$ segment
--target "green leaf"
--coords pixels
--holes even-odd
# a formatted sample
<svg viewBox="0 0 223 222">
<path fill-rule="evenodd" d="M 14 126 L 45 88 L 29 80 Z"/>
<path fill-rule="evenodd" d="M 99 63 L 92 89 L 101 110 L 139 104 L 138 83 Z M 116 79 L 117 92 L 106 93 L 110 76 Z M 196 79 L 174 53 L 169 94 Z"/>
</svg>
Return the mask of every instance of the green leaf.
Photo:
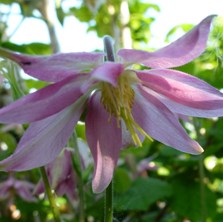
<svg viewBox="0 0 223 222">
<path fill-rule="evenodd" d="M 201 188 L 200 183 L 192 181 L 188 179 L 184 176 L 180 176 L 182 177 L 176 178 L 173 182 L 173 187 L 174 193 L 171 204 L 170 205 L 177 215 L 180 215 L 191 220 L 195 222 L 201 221 L 203 217 L 210 218 L 214 218 L 214 217 L 216 213 L 216 198 L 215 194 L 208 189 L 209 188 L 204 185 L 204 190 Z"/>
<path fill-rule="evenodd" d="M 5 158 L 10 155 L 15 148 L 17 144 L 16 140 L 11 134 L 7 133 L 5 133 L 1 132 L 0 135 L 0 149 L 2 145 L 3 146 L 4 146 L 5 151 L 1 151 L 0 156 L 0 160 L 4 159 Z"/>
<path fill-rule="evenodd" d="M 7 48 L 13 51 L 24 53 L 28 54 L 41 55 L 51 54 L 51 50 L 50 45 L 42 43 L 37 43 L 39 42 L 34 43 L 18 45 L 14 43 L 10 42 L 3 42 L 1 46 L 5 48 Z"/>
<path fill-rule="evenodd" d="M 131 181 L 130 177 L 128 173 L 125 169 L 119 168 L 117 168 L 114 175 L 114 191 L 117 193 L 122 193 L 128 190 L 131 185 Z"/>
<path fill-rule="evenodd" d="M 114 205 L 116 210 L 118 211 L 127 210 L 147 210 L 149 206 L 156 202 L 157 201 L 169 196 L 173 193 L 172 192 L 171 186 L 167 183 L 158 179 L 152 178 L 137 178 L 133 183 L 131 187 L 124 193 L 117 196 L 115 196 L 115 201 Z"/>
<path fill-rule="evenodd" d="M 57 17 L 61 25 L 63 26 L 65 17 L 66 17 L 66 13 L 64 12 L 62 7 L 56 7 L 56 11 Z"/>
<path fill-rule="evenodd" d="M 183 31 L 185 33 L 192 29 L 193 27 L 193 25 L 191 24 L 180 24 L 182 25 L 178 25 L 174 27 L 167 33 L 166 40 L 167 42 L 170 41 L 171 37 L 176 34 L 177 31 Z"/>
<path fill-rule="evenodd" d="M 2 142 L 6 143 L 9 149 L 12 150 L 15 148 L 17 143 L 16 140 L 11 134 L 7 133 L 0 133 L 0 142 Z"/>
<path fill-rule="evenodd" d="M 78 19 L 82 22 L 89 22 L 92 18 L 93 17 L 91 12 L 88 8 L 87 6 L 83 5 L 82 7 L 78 8 L 72 7 L 74 8 L 70 8 L 71 13 L 73 13 L 77 19 Z"/>
<path fill-rule="evenodd" d="M 26 79 L 25 81 L 24 79 L 27 88 L 30 90 L 30 89 L 34 89 L 38 90 L 48 85 L 48 83 L 41 81 L 37 80 L 39 81 L 32 79 Z"/>
<path fill-rule="evenodd" d="M 5 4 L 9 5 L 15 2 L 14 0 L 0 0 L 0 4 Z"/>
</svg>

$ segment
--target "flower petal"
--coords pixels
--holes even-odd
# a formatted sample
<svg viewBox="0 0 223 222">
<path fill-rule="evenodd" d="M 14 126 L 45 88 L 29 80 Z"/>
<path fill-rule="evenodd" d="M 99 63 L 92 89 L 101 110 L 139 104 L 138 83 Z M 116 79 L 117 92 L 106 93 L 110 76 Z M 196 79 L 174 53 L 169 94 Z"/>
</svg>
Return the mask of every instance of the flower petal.
<svg viewBox="0 0 223 222">
<path fill-rule="evenodd" d="M 187 153 L 194 154 L 200 154 L 203 150 L 197 142 L 192 140 L 187 134 L 183 128 L 178 121 L 177 117 L 163 104 L 155 97 L 151 94 L 149 92 L 145 92 L 142 88 L 137 88 L 135 95 L 135 102 L 133 108 L 133 116 L 135 120 L 142 128 L 146 132 L 152 137 L 157 140 L 163 143 L 176 149 Z"/>
<path fill-rule="evenodd" d="M 157 51 L 153 52 L 147 52 L 139 50 L 126 49 L 122 49 L 118 51 L 118 55 L 122 57 L 125 63 L 130 64 L 139 63 L 152 68 L 167 68 L 180 66 L 185 64 L 191 61 L 200 55 L 205 49 L 208 36 L 212 19 L 213 19 L 214 15 L 209 16 L 202 21 L 190 31 L 180 38 L 174 42 L 167 46 Z"/>
<path fill-rule="evenodd" d="M 49 163 L 55 159 L 65 145 L 68 139 L 73 132 L 73 128 L 79 119 L 82 112 L 85 100 L 80 100 L 73 105 L 60 112 L 40 121 L 32 123 L 26 131 L 19 143 L 14 153 L 6 159 L 0 162 L 0 169 L 6 171 L 22 171 L 31 169 L 45 165 Z"/>
<path fill-rule="evenodd" d="M 54 161 L 47 165 L 47 171 L 51 186 L 51 187 L 59 196 L 63 196 L 65 193 L 67 196 L 71 201 L 75 199 L 76 197 L 75 186 L 76 188 L 75 176 L 72 163 L 72 150 L 67 149 L 66 147 Z"/>
<path fill-rule="evenodd" d="M 103 81 L 110 83 L 115 86 L 117 85 L 117 79 L 119 76 L 124 70 L 124 68 L 122 64 L 118 63 L 110 62 L 106 62 L 98 67 L 91 73 L 91 77 L 98 80 Z"/>
<path fill-rule="evenodd" d="M 101 192 L 108 186 L 112 179 L 114 170 L 118 159 L 120 150 L 122 145 L 121 130 L 117 125 L 117 121 L 114 117 L 110 117 L 109 113 L 106 112 L 104 108 L 100 102 L 100 94 L 98 93 L 92 97 L 89 103 L 88 111 L 86 119 L 86 137 L 94 159 L 95 165 L 93 181 L 93 192 L 97 193 Z"/>
<path fill-rule="evenodd" d="M 174 112 L 185 115 L 201 117 L 215 117 L 223 115 L 223 93 L 222 93 L 207 83 L 195 77 L 179 71 L 173 70 L 159 69 L 161 70 L 157 70 L 141 71 L 137 72 L 137 75 L 146 87 L 145 86 L 145 90 L 152 93 L 150 89 L 156 92 L 154 95 L 158 96 L 161 101 L 171 110 Z"/>
<path fill-rule="evenodd" d="M 26 123 L 36 121 L 45 118 L 58 112 L 68 106 L 74 102 L 83 94 L 81 91 L 81 83 L 83 82 L 84 76 L 73 76 L 65 79 L 60 82 L 50 85 L 46 87 L 28 95 L 23 97 L 20 99 L 1 109 L 0 110 L 0 122 L 5 123 Z"/>
<path fill-rule="evenodd" d="M 36 200 L 33 195 L 32 192 L 34 188 L 34 184 L 29 183 L 25 181 L 20 181 L 16 180 L 15 183 L 16 183 L 15 186 L 17 193 L 23 200 L 30 202 L 35 202 Z"/>
<path fill-rule="evenodd" d="M 81 72 L 85 72 L 85 71 L 93 68 L 99 64 L 103 62 L 104 53 L 88 53 L 84 52 L 72 53 L 64 53 L 56 54 L 49 56 L 34 56 L 22 54 L 18 54 L 8 50 L 0 48 L 0 56 L 5 57 L 19 64 L 27 74 L 41 80 L 51 82 L 55 82 L 60 81 L 65 78 Z"/>
</svg>

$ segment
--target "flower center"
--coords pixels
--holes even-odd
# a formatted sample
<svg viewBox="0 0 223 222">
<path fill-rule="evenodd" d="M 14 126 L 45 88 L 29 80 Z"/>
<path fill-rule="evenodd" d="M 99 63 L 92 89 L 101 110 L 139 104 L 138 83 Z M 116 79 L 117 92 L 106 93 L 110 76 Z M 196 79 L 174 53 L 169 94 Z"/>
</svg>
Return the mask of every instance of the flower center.
<svg viewBox="0 0 223 222">
<path fill-rule="evenodd" d="M 110 115 L 112 115 L 116 117 L 118 121 L 120 120 L 122 116 L 122 112 L 127 113 L 131 112 L 134 100 L 134 92 L 130 85 L 133 78 L 132 74 L 136 75 L 135 74 L 131 72 L 131 75 L 128 71 L 129 76 L 125 73 L 124 73 L 118 78 L 116 87 L 113 86 L 109 83 L 104 82 L 103 81 L 101 90 L 102 94 L 101 98 L 101 102 L 108 113 L 109 111 Z"/>
<path fill-rule="evenodd" d="M 110 83 L 102 82 L 101 85 L 101 102 L 103 105 L 105 109 L 110 115 L 110 117 L 113 116 L 117 119 L 117 124 L 119 128 L 121 120 L 123 120 L 125 124 L 127 129 L 131 135 L 132 138 L 135 145 L 142 146 L 141 140 L 139 138 L 138 133 L 139 133 L 147 137 L 151 140 L 152 140 L 150 136 L 135 122 L 133 117 L 132 114 L 132 109 L 134 101 L 135 93 L 133 89 L 132 90 L 132 85 L 137 83 L 140 81 L 139 80 L 136 75 L 133 71 L 125 71 L 125 72 L 121 74 L 118 78 L 116 87 L 112 86 Z"/>
</svg>

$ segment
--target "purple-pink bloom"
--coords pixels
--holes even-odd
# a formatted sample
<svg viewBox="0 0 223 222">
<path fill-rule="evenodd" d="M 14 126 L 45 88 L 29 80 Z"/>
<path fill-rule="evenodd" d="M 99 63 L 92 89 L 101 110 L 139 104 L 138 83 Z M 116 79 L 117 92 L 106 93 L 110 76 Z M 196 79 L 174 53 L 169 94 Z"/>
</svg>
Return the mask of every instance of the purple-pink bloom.
<svg viewBox="0 0 223 222">
<path fill-rule="evenodd" d="M 76 176 L 73 169 L 72 160 L 72 156 L 73 154 L 71 149 L 67 148 L 65 148 L 54 161 L 53 161 L 46 166 L 46 170 L 50 185 L 51 189 L 53 189 L 57 195 L 61 196 L 66 195 L 68 199 L 72 202 L 76 197 L 76 190 L 75 192 L 76 184 Z M 36 194 L 40 194 L 44 192 L 45 191 L 43 182 L 44 181 L 40 180 L 37 185 L 34 192 Z"/>
<path fill-rule="evenodd" d="M 18 63 L 24 70 L 28 74 L 42 80 L 55 83 L 22 98 L 5 107 L 0 110 L 0 123 L 31 123 L 20 141 L 16 150 L 11 156 L 0 162 L 0 170 L 11 171 L 22 171 L 45 165 L 53 161 L 65 145 L 82 113 L 86 109 L 86 138 L 94 159 L 95 164 L 93 182 L 93 192 L 101 192 L 110 184 L 119 155 L 120 149 L 127 144 L 133 144 L 140 146 L 144 137 L 153 138 L 178 150 L 193 154 L 200 154 L 203 150 L 197 142 L 191 139 L 178 121 L 178 115 L 205 117 L 214 117 L 223 116 L 223 94 L 205 82 L 195 77 L 185 73 L 167 68 L 179 66 L 189 62 L 200 55 L 205 49 L 211 23 L 213 16 L 209 16 L 188 33 L 173 43 L 155 52 L 148 52 L 130 49 L 120 49 L 117 53 L 120 60 L 116 62 L 103 62 L 104 53 L 81 53 L 59 54 L 42 57 L 22 55 L 0 49 L 0 54 Z M 147 70 L 135 70 L 130 67 L 134 64 L 140 64 L 152 68 Z"/>
<path fill-rule="evenodd" d="M 32 194 L 33 190 L 35 186 L 31 183 L 27 181 L 22 180 L 18 180 L 14 178 L 14 177 L 10 175 L 8 179 L 5 181 L 0 183 L 0 200 L 4 200 L 8 199 L 8 200 L 10 203 L 15 196 L 15 195 L 19 196 L 19 197 L 28 202 L 31 202 L 36 201 L 36 200 Z"/>
</svg>

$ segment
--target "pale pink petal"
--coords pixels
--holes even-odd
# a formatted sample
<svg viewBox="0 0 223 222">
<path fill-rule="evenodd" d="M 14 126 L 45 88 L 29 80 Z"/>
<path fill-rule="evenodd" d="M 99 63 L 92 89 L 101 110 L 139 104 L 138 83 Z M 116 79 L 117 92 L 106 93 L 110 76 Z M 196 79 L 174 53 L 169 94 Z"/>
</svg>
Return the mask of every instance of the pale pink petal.
<svg viewBox="0 0 223 222">
<path fill-rule="evenodd" d="M 169 45 L 157 51 L 153 52 L 147 52 L 139 50 L 126 49 L 122 49 L 118 51 L 118 55 L 123 59 L 125 63 L 130 64 L 139 63 L 152 68 L 167 68 L 180 66 L 185 64 L 191 61 L 200 55 L 205 49 L 210 29 L 211 22 L 214 16 L 208 16 L 195 27 L 193 29 L 177 40 Z"/>
<path fill-rule="evenodd" d="M 160 99 L 169 109 L 177 113 L 185 115 L 203 117 L 215 117 L 223 115 L 223 93 L 222 93 L 207 83 L 195 77 L 179 71 L 173 70 L 159 69 L 155 69 L 157 70 L 139 71 L 138 70 L 137 74 L 140 79 L 145 87 L 145 90 L 149 91 L 151 90 L 155 91 L 154 95 Z"/>
<path fill-rule="evenodd" d="M 66 180 L 69 180 L 73 174 L 72 161 L 72 154 L 71 150 L 65 149 L 64 149 L 62 153 L 52 162 L 47 166 L 47 170 L 51 178 L 51 183 L 52 189 L 54 189 L 56 190 L 58 186 L 62 183 L 66 183 Z M 75 188 L 75 183 L 73 185 Z"/>
<path fill-rule="evenodd" d="M 91 73 L 91 77 L 98 80 L 103 81 L 110 83 L 115 86 L 117 85 L 117 79 L 124 70 L 124 68 L 122 64 L 118 63 L 110 62 L 106 62 L 98 67 Z"/>
<path fill-rule="evenodd" d="M 203 150 L 197 142 L 191 139 L 183 128 L 178 121 L 178 118 L 162 103 L 155 97 L 142 89 L 138 88 L 135 95 L 135 102 L 133 108 L 133 116 L 135 120 L 150 136 L 159 141 L 178 150 L 188 153 L 193 154 L 200 154 Z"/>
<path fill-rule="evenodd" d="M 37 184 L 33 192 L 33 195 L 38 195 L 44 193 L 45 189 L 44 185 L 42 180 L 40 180 Z"/>
<path fill-rule="evenodd" d="M 70 201 L 72 204 L 72 201 L 76 199 L 77 198 L 76 187 L 75 179 L 73 174 L 71 174 L 69 178 L 66 178 L 68 179 L 62 182 L 64 183 L 59 184 L 57 188 L 56 193 L 60 196 L 66 195 L 67 197 Z"/>
<path fill-rule="evenodd" d="M 71 201 L 75 199 L 76 197 L 76 193 L 75 189 L 76 187 L 75 174 L 72 163 L 72 150 L 65 148 L 60 154 L 57 158 L 46 166 L 46 169 L 51 188 L 55 191 L 57 195 L 62 196 L 65 194 L 70 200 Z M 42 193 L 45 191 L 43 182 L 44 181 L 40 180 L 35 189 L 34 194 L 37 195 Z"/>
<path fill-rule="evenodd" d="M 62 111 L 47 118 L 36 122 L 32 123 L 26 131 L 19 143 L 14 153 L 6 159 L 0 162 L 0 169 L 7 171 L 23 171 L 31 169 L 45 165 L 49 163 L 55 159 L 66 144 L 67 141 L 73 131 L 73 128 L 79 119 L 81 114 L 83 110 L 83 106 L 85 101 L 80 101 Z"/>
<path fill-rule="evenodd" d="M 77 76 L 69 77 L 57 83 L 48 86 L 35 92 L 23 97 L 20 99 L 1 109 L 0 110 L 0 122 L 5 123 L 26 123 L 36 121 L 45 118 L 58 112 L 73 103 L 83 94 L 80 89 L 84 78 L 84 76 L 80 75 L 82 76 Z"/>
<path fill-rule="evenodd" d="M 13 183 L 10 182 L 12 181 L 9 177 L 9 179 L 5 181 L 0 183 L 0 200 L 3 200 L 9 198 L 10 194 L 10 190 L 12 187 Z"/>
<path fill-rule="evenodd" d="M 34 184 L 29 183 L 25 181 L 20 181 L 16 180 L 15 183 L 15 188 L 17 192 L 17 196 L 18 195 L 23 199 L 26 201 L 31 202 L 35 202 L 36 200 L 33 195 L 32 192 L 34 188 Z"/>
<path fill-rule="evenodd" d="M 56 54 L 49 56 L 34 56 L 22 54 L 17 54 L 11 51 L 1 48 L 0 49 L 0 56 L 5 57 L 19 64 L 27 74 L 41 80 L 51 82 L 55 82 L 60 81 L 68 76 L 72 76 L 78 73 L 88 71 L 92 69 L 103 62 L 104 53 L 88 53 L 84 52 L 70 53 L 64 53 Z"/>
<path fill-rule="evenodd" d="M 105 110 L 103 106 L 100 102 L 100 93 L 95 94 L 89 103 L 88 111 L 86 119 L 86 134 L 87 140 L 93 156 L 95 164 L 93 182 L 93 191 L 96 193 L 102 192 L 109 184 L 112 180 L 114 169 L 116 165 L 121 147 L 122 146 L 121 129 L 117 126 L 117 122 L 115 118 L 110 116 Z"/>
</svg>

